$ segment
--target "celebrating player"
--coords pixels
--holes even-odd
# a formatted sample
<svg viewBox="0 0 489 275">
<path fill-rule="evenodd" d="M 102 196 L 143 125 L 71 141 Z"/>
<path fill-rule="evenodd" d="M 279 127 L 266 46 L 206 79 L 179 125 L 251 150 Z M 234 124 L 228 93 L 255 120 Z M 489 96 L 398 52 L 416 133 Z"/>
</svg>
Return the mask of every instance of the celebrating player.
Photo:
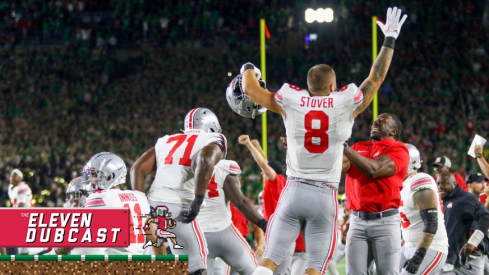
<svg viewBox="0 0 489 275">
<path fill-rule="evenodd" d="M 285 122 L 287 141 L 287 168 L 288 182 L 282 194 L 275 214 L 270 222 L 264 259 L 253 274 L 272 274 L 281 263 L 289 246 L 297 237 L 301 229 L 305 229 L 304 236 L 308 258 L 306 274 L 325 274 L 327 264 L 333 255 L 336 242 L 337 188 L 340 180 L 342 164 L 342 145 L 350 136 L 354 118 L 367 108 L 386 75 L 392 59 L 395 42 L 406 17 L 400 18 L 400 10 L 389 8 L 387 22 L 379 25 L 386 36 L 384 44 L 375 62 L 367 79 L 358 87 L 354 84 L 347 85 L 337 91 L 335 72 L 331 67 L 323 64 L 312 67 L 307 74 L 308 91 L 287 83 L 275 94 L 261 88 L 258 79 L 262 72 L 251 63 L 244 64 L 241 69 L 242 83 L 239 77 L 235 78 L 228 89 L 234 89 L 242 85 L 243 92 L 253 101 L 271 111 L 281 114 Z"/>
<path fill-rule="evenodd" d="M 420 154 L 416 147 L 410 144 L 405 144 L 409 152 L 410 159 L 408 169 L 408 174 L 403 184 L 403 188 L 401 192 L 401 204 L 400 208 L 401 216 L 402 233 L 405 243 L 401 250 L 401 258 L 400 265 L 401 274 L 437 274 L 442 269 L 447 257 L 448 251 L 448 242 L 447 233 L 444 224 L 444 216 L 441 207 L 441 203 L 436 182 L 431 176 L 425 173 L 418 173 L 417 171 L 421 166 Z"/>
<path fill-rule="evenodd" d="M 167 135 L 159 139 L 154 147 L 145 152 L 135 163 L 131 169 L 131 181 L 134 189 L 144 191 L 145 185 L 144 177 L 156 171 L 155 179 L 149 191 L 148 198 L 151 206 L 156 207 L 163 205 L 167 207 L 169 211 L 177 222 L 176 226 L 172 231 L 178 238 L 178 244 L 185 248 L 173 252 L 189 255 L 189 274 L 204 274 L 207 264 L 207 247 L 204 236 L 198 223 L 195 219 L 198 215 L 206 193 L 208 184 L 212 176 L 215 165 L 225 156 L 227 148 L 226 138 L 221 134 L 221 127 L 215 114 L 206 108 L 195 108 L 186 115 L 184 122 L 184 134 Z"/>
<path fill-rule="evenodd" d="M 240 274 L 252 274 L 257 265 L 254 254 L 248 244 L 239 231 L 232 223 L 229 202 L 241 212 L 246 219 L 257 225 L 265 232 L 267 226 L 267 222 L 257 211 L 252 203 L 245 197 L 241 191 L 238 176 L 242 172 L 239 166 L 235 161 L 229 160 L 222 160 L 214 167 L 214 173 L 208 186 L 208 191 L 206 195 L 206 205 L 200 213 L 197 219 L 203 230 L 209 250 L 208 261 L 208 274 L 213 274 L 214 266 L 214 259 L 218 257 L 228 264 L 232 269 Z"/>
</svg>

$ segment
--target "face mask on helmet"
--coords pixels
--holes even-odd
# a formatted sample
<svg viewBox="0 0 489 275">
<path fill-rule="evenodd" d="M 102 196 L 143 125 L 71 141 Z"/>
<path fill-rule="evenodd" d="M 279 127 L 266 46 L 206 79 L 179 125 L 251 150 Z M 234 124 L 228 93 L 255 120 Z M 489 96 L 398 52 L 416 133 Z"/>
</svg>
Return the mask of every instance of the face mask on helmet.
<svg viewBox="0 0 489 275">
<path fill-rule="evenodd" d="M 242 116 L 252 118 L 262 114 L 267 111 L 267 109 L 257 104 L 247 97 L 244 93 L 242 89 L 242 77 L 239 73 L 232 81 L 226 90 L 226 98 L 229 105 L 233 111 Z M 259 82 L 261 87 L 266 89 L 266 84 L 264 80 L 260 77 Z"/>
<path fill-rule="evenodd" d="M 408 171 L 407 173 L 409 174 L 416 169 L 416 170 L 420 168 L 421 167 L 421 163 L 420 154 L 417 148 L 411 144 L 405 143 L 407 144 L 405 144 L 409 152 L 410 162 L 409 161 Z"/>
<path fill-rule="evenodd" d="M 188 113 L 185 118 L 184 123 L 184 131 L 193 130 L 201 130 L 208 133 L 221 133 L 222 130 L 217 117 L 213 112 L 206 108 L 195 108 Z"/>
<path fill-rule="evenodd" d="M 103 152 L 95 155 L 88 161 L 83 170 L 83 179 L 84 183 L 90 184 L 93 188 L 97 188 L 105 190 L 121 184 L 124 184 L 126 180 L 127 169 L 125 164 L 123 160 L 115 154 L 108 152 Z"/>
<path fill-rule="evenodd" d="M 78 177 L 78 178 L 73 179 L 68 186 L 67 190 L 66 191 L 67 200 L 70 201 L 72 206 L 75 207 L 81 207 L 85 204 L 87 195 L 92 189 L 90 185 L 86 184 L 86 183 L 82 177 Z"/>
</svg>

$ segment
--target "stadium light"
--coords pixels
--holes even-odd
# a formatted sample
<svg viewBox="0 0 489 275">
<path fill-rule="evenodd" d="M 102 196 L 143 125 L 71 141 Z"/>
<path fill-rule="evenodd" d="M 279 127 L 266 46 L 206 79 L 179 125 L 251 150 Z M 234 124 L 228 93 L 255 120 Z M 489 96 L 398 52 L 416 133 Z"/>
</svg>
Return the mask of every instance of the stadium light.
<svg viewBox="0 0 489 275">
<path fill-rule="evenodd" d="M 333 21 L 334 17 L 334 13 L 333 9 L 329 8 L 319 8 L 316 10 L 314 10 L 310 8 L 309 8 L 305 10 L 305 21 L 308 23 L 314 23 L 312 22 L 316 21 L 319 23 L 325 23 L 323 22 L 329 23 Z"/>
</svg>

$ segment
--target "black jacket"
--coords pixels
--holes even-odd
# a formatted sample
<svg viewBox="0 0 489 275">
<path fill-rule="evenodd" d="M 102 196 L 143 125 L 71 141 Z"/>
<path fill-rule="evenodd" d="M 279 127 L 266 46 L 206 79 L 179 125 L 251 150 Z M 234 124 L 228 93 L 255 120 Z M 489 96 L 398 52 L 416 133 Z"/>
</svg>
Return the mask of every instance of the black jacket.
<svg viewBox="0 0 489 275">
<path fill-rule="evenodd" d="M 458 255 L 462 247 L 469 239 L 471 232 L 471 226 L 475 223 L 477 228 L 486 234 L 489 227 L 489 213 L 484 206 L 474 195 L 464 191 L 461 188 L 458 184 L 455 189 L 443 199 L 445 225 L 447 232 L 449 243 L 449 250 L 446 263 L 454 264 L 456 266 L 460 266 Z"/>
</svg>

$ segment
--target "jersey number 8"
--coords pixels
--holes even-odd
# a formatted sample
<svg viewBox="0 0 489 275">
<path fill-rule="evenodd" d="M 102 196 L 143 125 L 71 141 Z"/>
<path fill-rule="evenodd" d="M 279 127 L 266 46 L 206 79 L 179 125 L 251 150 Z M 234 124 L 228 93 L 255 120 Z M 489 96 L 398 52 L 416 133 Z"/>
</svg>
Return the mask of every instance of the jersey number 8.
<svg viewBox="0 0 489 275">
<path fill-rule="evenodd" d="M 304 122 L 306 132 L 304 142 L 304 146 L 310 153 L 314 153 L 319 154 L 324 153 L 328 149 L 329 145 L 329 137 L 327 133 L 329 126 L 329 116 L 322 111 L 309 111 L 305 116 L 305 124 Z"/>
</svg>

